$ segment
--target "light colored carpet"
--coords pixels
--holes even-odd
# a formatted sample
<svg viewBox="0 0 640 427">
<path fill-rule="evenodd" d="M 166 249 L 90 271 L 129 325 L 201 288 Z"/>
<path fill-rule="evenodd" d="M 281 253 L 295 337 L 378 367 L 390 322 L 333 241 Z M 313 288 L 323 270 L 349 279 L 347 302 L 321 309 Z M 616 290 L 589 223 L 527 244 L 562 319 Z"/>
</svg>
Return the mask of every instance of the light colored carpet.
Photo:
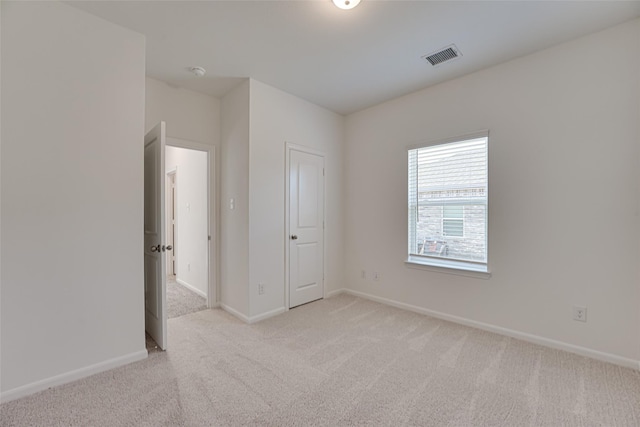
<svg viewBox="0 0 640 427">
<path fill-rule="evenodd" d="M 183 286 L 177 283 L 175 280 L 167 280 L 167 318 L 169 319 L 182 316 L 187 314 L 207 309 L 206 299 Z"/>
<path fill-rule="evenodd" d="M 169 351 L 151 354 L 148 359 L 0 406 L 2 426 L 345 426 L 357 425 L 414 426 L 640 426 L 640 372 L 389 307 L 345 294 L 292 309 L 284 314 L 250 326 L 219 310 L 206 310 L 169 320 Z"/>
</svg>

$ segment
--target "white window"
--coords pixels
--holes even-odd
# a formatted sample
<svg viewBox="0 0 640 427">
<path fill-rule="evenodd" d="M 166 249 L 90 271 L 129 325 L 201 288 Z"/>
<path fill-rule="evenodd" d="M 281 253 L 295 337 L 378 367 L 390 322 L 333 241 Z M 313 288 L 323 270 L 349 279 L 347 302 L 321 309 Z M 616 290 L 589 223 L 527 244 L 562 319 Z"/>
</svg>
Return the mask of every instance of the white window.
<svg viewBox="0 0 640 427">
<path fill-rule="evenodd" d="M 464 237 L 464 206 L 460 205 L 447 205 L 443 207 L 443 225 L 442 223 L 443 236 L 458 237 Z"/>
<path fill-rule="evenodd" d="M 487 272 L 488 134 L 484 133 L 431 145 L 408 149 L 408 262 L 413 263 L 481 272 Z"/>
</svg>

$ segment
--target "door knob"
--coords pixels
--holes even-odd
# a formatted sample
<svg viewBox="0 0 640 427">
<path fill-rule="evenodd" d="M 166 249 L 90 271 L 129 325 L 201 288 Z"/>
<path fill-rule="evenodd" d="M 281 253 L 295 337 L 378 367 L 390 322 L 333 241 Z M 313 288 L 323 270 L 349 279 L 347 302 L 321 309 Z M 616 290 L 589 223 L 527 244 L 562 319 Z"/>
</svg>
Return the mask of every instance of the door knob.
<svg viewBox="0 0 640 427">
<path fill-rule="evenodd" d="M 291 240 L 297 240 L 298 238 L 298 236 L 296 235 L 291 235 Z"/>
<path fill-rule="evenodd" d="M 161 245 L 158 244 L 157 246 L 151 246 L 150 248 L 151 252 L 160 252 L 161 250 Z"/>
<path fill-rule="evenodd" d="M 173 249 L 172 245 L 167 245 L 166 247 L 166 251 L 167 250 L 169 251 Z"/>
</svg>

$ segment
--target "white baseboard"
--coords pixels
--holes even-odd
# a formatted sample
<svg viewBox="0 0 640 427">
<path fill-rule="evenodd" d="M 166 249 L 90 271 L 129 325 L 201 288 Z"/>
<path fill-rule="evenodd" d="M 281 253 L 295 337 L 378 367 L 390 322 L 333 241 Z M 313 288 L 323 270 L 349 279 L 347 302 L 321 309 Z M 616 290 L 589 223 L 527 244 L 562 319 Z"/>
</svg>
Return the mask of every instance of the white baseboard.
<svg viewBox="0 0 640 427">
<path fill-rule="evenodd" d="M 496 333 L 536 344 L 577 354 L 583 356 L 629 368 L 640 370 L 640 361 L 611 354 L 542 337 L 501 327 L 456 316 L 389 299 L 350 289 L 343 289 L 339 291 L 366 299 L 403 309 L 483 330 Z"/>
<path fill-rule="evenodd" d="M 193 292 L 206 299 L 207 298 L 207 294 L 199 289 L 180 279 L 176 278 L 176 283 L 177 283 L 188 289 Z"/>
<path fill-rule="evenodd" d="M 339 289 L 330 291 L 326 294 L 326 298 L 330 298 L 346 292 L 347 292 L 347 289 L 343 288 Z"/>
<path fill-rule="evenodd" d="M 246 323 L 250 323 L 249 321 L 249 317 L 246 316 L 238 311 L 227 305 L 223 303 L 220 303 L 220 308 L 237 318 L 241 320 Z"/>
<path fill-rule="evenodd" d="M 230 307 L 220 302 L 220 307 L 224 310 L 246 323 L 249 324 L 255 323 L 283 313 L 287 310 L 283 307 L 255 316 L 249 317 Z"/>
<path fill-rule="evenodd" d="M 43 390 L 78 380 L 98 373 L 112 369 L 147 358 L 148 354 L 147 349 L 115 358 L 89 366 L 62 374 L 22 386 L 0 393 L 0 402 L 4 403 L 13 400 L 30 395 Z"/>
<path fill-rule="evenodd" d="M 255 323 L 266 319 L 283 313 L 286 311 L 285 307 L 281 307 L 274 310 L 258 315 L 250 317 L 248 323 Z"/>
</svg>

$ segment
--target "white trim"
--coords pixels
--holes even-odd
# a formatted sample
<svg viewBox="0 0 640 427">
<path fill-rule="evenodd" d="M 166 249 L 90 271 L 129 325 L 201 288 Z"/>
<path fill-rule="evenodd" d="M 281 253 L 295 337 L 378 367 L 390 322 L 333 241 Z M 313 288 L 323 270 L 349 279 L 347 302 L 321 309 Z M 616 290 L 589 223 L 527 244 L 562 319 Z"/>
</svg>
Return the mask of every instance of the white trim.
<svg viewBox="0 0 640 427">
<path fill-rule="evenodd" d="M 0 402 L 4 403 L 13 400 L 30 395 L 43 390 L 82 379 L 89 376 L 148 358 L 148 353 L 146 349 L 118 357 L 52 377 L 12 389 L 1 393 L 0 396 Z"/>
<path fill-rule="evenodd" d="M 285 227 L 284 246 L 285 250 L 284 267 L 284 306 L 286 311 L 289 311 L 290 301 L 290 294 L 289 290 L 290 288 L 289 271 L 290 249 L 289 237 L 290 235 L 290 159 L 290 143 L 285 141 L 285 186 L 284 190 L 285 194 Z"/>
<path fill-rule="evenodd" d="M 288 311 L 290 307 L 290 299 L 289 264 L 290 256 L 289 252 L 290 244 L 289 238 L 290 234 L 290 173 L 290 152 L 293 150 L 309 154 L 315 155 L 323 159 L 323 253 L 323 299 L 327 298 L 326 281 L 327 274 L 326 269 L 327 250 L 326 237 L 326 208 L 327 204 L 326 199 L 327 178 L 325 173 L 326 169 L 326 157 L 325 153 L 311 148 L 285 141 L 285 233 L 284 240 L 285 252 L 284 273 L 285 281 L 284 310 Z"/>
<path fill-rule="evenodd" d="M 547 347 L 565 351 L 594 359 L 637 370 L 640 370 L 640 360 L 635 360 L 563 342 L 509 329 L 448 314 L 401 302 L 349 289 L 344 289 L 344 292 L 359 297 L 410 311 L 453 322 L 459 324 L 495 333 L 529 342 Z"/>
<path fill-rule="evenodd" d="M 182 148 L 190 149 L 200 151 L 211 151 L 216 146 L 202 143 L 194 141 L 177 138 L 166 136 L 166 145 L 175 147 Z"/>
<path fill-rule="evenodd" d="M 410 256 L 405 262 L 406 267 L 410 268 L 437 272 L 440 273 L 450 274 L 483 279 L 487 279 L 491 278 L 491 273 L 488 271 L 481 271 L 477 265 L 461 262 L 456 263 L 449 260 L 444 260 L 440 263 L 435 259 L 422 259 Z M 482 267 L 486 267 L 486 265 L 479 265 Z"/>
<path fill-rule="evenodd" d="M 325 153 L 321 151 L 305 146 L 296 144 L 291 142 L 285 142 L 287 150 L 291 150 L 290 149 L 303 152 L 305 153 L 314 155 L 325 158 Z"/>
<path fill-rule="evenodd" d="M 184 281 L 180 279 L 176 278 L 176 283 L 177 283 L 191 291 L 206 299 L 207 297 L 206 293 Z"/>
<path fill-rule="evenodd" d="M 252 324 L 283 313 L 287 311 L 284 306 L 261 314 L 255 316 L 249 317 L 243 314 L 227 305 L 223 303 L 219 303 L 219 307 L 230 314 L 234 316 L 240 320 L 248 324 Z"/>
<path fill-rule="evenodd" d="M 329 298 L 336 296 L 349 291 L 345 288 L 339 288 L 341 289 L 334 290 L 327 293 L 326 297 Z"/>
<path fill-rule="evenodd" d="M 251 324 L 256 323 L 265 319 L 279 315 L 287 311 L 284 306 L 276 309 L 264 313 L 259 315 L 253 316 L 248 319 L 248 323 Z"/>
<path fill-rule="evenodd" d="M 489 138 L 489 129 L 485 129 L 456 136 L 437 140 L 427 140 L 429 141 L 422 140 L 419 142 L 414 143 L 406 147 L 406 151 L 410 150 L 433 146 L 449 143 L 458 142 L 474 139 L 485 138 Z"/>
<path fill-rule="evenodd" d="M 227 305 L 221 302 L 219 304 L 220 308 L 242 321 L 246 323 L 250 323 L 249 321 L 249 317 L 246 316 L 238 311 Z"/>
</svg>

